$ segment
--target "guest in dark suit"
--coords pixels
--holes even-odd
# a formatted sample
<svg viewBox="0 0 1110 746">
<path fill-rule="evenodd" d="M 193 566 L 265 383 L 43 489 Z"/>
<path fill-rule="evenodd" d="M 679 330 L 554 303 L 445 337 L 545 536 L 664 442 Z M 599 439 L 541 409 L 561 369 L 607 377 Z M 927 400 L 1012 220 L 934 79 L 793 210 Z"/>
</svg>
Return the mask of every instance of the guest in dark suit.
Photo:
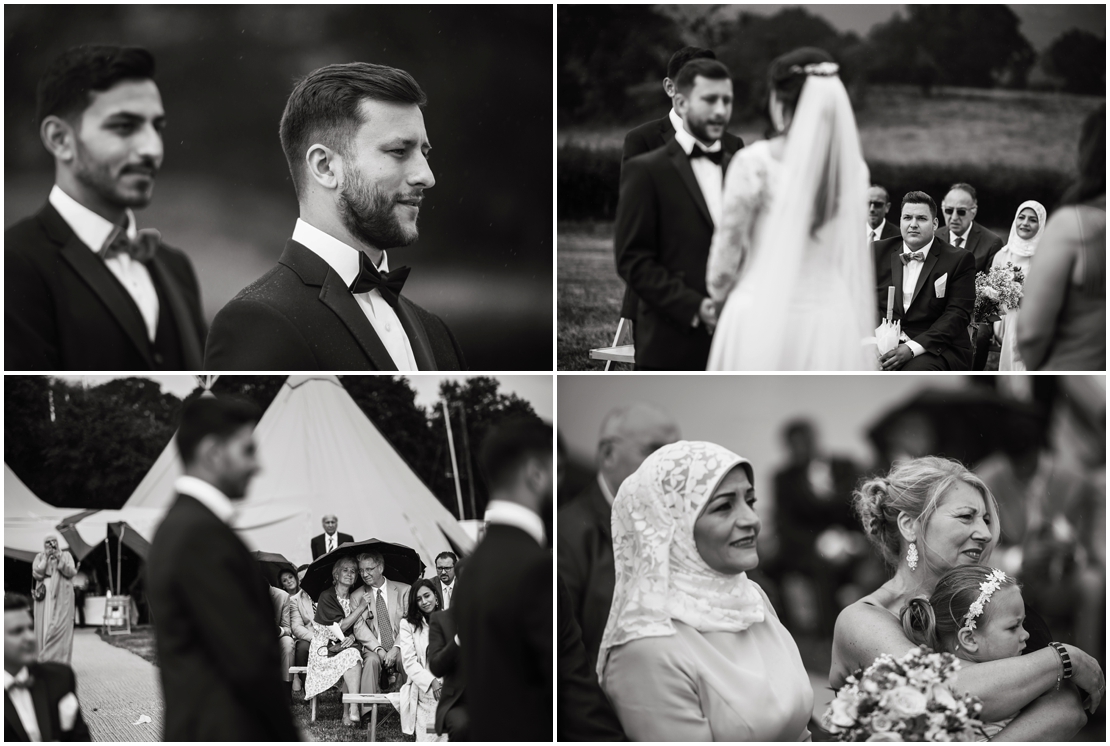
<svg viewBox="0 0 1110 746">
<path fill-rule="evenodd" d="M 77 701 L 74 671 L 67 665 L 55 662 L 36 663 L 36 642 L 30 599 L 20 594 L 6 592 L 4 612 L 5 624 L 4 658 L 5 720 L 5 742 L 32 741 L 90 741 L 91 737 Z"/>
<path fill-rule="evenodd" d="M 868 191 L 868 209 L 867 232 L 869 242 L 874 243 L 875 241 L 898 237 L 900 233 L 897 223 L 886 220 L 890 207 L 890 198 L 887 189 L 879 185 L 872 185 Z"/>
<path fill-rule="evenodd" d="M 732 84 L 727 67 L 713 60 L 699 59 L 687 63 L 677 75 L 675 105 L 685 127 L 664 147 L 627 161 L 622 173 L 615 232 L 618 272 L 640 298 L 634 327 L 637 370 L 705 370 L 717 313 L 705 286 L 706 264 L 714 227 L 720 217 L 723 175 L 735 150 L 721 140 L 732 106 Z"/>
<path fill-rule="evenodd" d="M 974 308 L 975 291 L 974 286 L 975 264 L 970 252 L 952 247 L 935 235 L 937 221 L 933 199 L 923 192 L 909 192 L 903 197 L 901 213 L 901 237 L 879 241 L 873 244 L 876 272 L 879 316 L 885 315 L 889 286 L 895 286 L 893 318 L 900 321 L 903 342 L 879 359 L 884 370 L 928 371 L 933 370 L 967 371 L 971 368 L 972 354 L 967 328 Z"/>
<path fill-rule="evenodd" d="M 429 668 L 433 675 L 442 678 L 443 686 L 436 712 L 435 730 L 437 735 L 447 735 L 450 742 L 469 740 L 469 720 L 466 709 L 465 680 L 462 676 L 458 645 L 455 641 L 458 630 L 451 609 L 432 613 L 430 618 L 429 639 L 427 653 Z"/>
<path fill-rule="evenodd" d="M 560 741 L 621 741 L 626 740 L 618 720 L 607 698 L 600 688 L 594 668 L 589 668 L 578 625 L 570 611 L 570 601 L 564 584 L 560 578 L 558 582 L 558 614 L 559 620 L 557 734 Z"/>
<path fill-rule="evenodd" d="M 351 535 L 337 531 L 338 520 L 335 515 L 329 514 L 322 517 L 323 533 L 312 538 L 310 544 L 313 560 L 333 550 L 342 544 L 355 541 Z"/>
<path fill-rule="evenodd" d="M 667 116 L 657 120 L 653 120 L 638 126 L 626 134 L 623 144 L 621 166 L 623 171 L 624 163 L 634 157 L 664 146 L 672 140 L 676 131 L 682 128 L 682 121 L 674 109 L 675 81 L 681 68 L 688 62 L 694 59 L 716 59 L 715 53 L 708 49 L 690 46 L 686 46 L 674 53 L 668 63 L 665 77 L 662 83 L 664 91 L 671 101 L 672 106 Z M 621 308 L 621 317 L 634 320 L 638 300 L 631 288 L 627 286 Z M 722 141 L 734 152 L 744 146 L 742 139 L 725 131 L 722 136 Z"/>
<path fill-rule="evenodd" d="M 455 598 L 454 606 L 470 722 L 470 737 L 477 741 L 553 741 L 551 710 L 553 694 L 552 561 L 546 546 L 545 522 L 552 521 L 554 478 L 552 459 L 553 436 L 551 427 L 535 418 L 505 422 L 495 427 L 483 442 L 481 459 L 491 496 L 485 516 L 488 526 L 484 537 L 467 561 L 465 578 Z"/>
<path fill-rule="evenodd" d="M 259 411 L 247 403 L 207 397 L 186 403 L 176 438 L 185 473 L 174 483 L 177 496 L 156 533 L 148 556 L 149 600 L 155 621 L 156 645 L 165 703 L 165 741 L 285 741 L 298 739 L 282 677 L 280 651 L 274 628 L 274 610 L 260 566 L 228 524 L 234 512 L 232 500 L 241 500 L 256 469 L 253 432 Z"/>
<path fill-rule="evenodd" d="M 400 295 L 410 268 L 391 266 L 387 252 L 418 240 L 417 220 L 425 191 L 436 183 L 426 157 L 430 149 L 421 109 L 427 98 L 415 80 L 404 70 L 365 63 L 328 65 L 309 74 L 293 89 L 282 117 L 280 134 L 298 198 L 300 215 L 276 267 L 237 294 L 214 318 L 204 361 L 208 370 L 457 370 L 465 367 L 461 350 L 444 321 Z"/>
<path fill-rule="evenodd" d="M 40 139 L 55 161 L 55 182 L 45 205 L 34 215 L 17 222 L 5 232 L 5 369 L 13 370 L 200 370 L 206 332 L 197 280 L 187 255 L 163 243 L 156 229 L 137 230 L 133 209 L 147 206 L 152 198 L 155 178 L 163 159 L 162 133 L 165 117 L 150 52 L 135 47 L 81 46 L 65 52 L 53 62 L 39 82 L 37 112 Z"/>
<path fill-rule="evenodd" d="M 441 608 L 445 610 L 451 607 L 451 602 L 456 586 L 456 565 L 459 558 L 452 552 L 446 551 L 441 553 L 435 558 L 436 576 L 433 581 L 442 600 Z"/>
<path fill-rule="evenodd" d="M 588 670 L 595 671 L 597 655 L 612 600 L 615 578 L 611 530 L 611 508 L 613 499 L 623 481 L 639 467 L 645 458 L 660 447 L 680 439 L 679 428 L 671 416 L 651 404 L 636 403 L 611 410 L 601 424 L 597 453 L 598 472 L 588 487 L 559 511 L 557 547 L 558 574 L 566 589 L 571 614 L 579 628 L 587 659 Z"/>
</svg>

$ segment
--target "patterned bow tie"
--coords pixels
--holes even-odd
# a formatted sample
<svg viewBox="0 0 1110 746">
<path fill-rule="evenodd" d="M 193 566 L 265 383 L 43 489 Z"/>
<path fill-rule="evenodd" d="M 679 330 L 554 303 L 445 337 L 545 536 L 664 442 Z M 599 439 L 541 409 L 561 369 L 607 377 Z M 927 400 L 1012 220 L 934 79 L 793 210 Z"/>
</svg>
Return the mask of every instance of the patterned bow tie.
<svg viewBox="0 0 1110 746">
<path fill-rule="evenodd" d="M 722 165 L 723 150 L 720 149 L 713 152 L 708 152 L 695 145 L 691 151 L 689 156 L 690 160 L 700 157 L 706 158 L 717 165 Z"/>
<path fill-rule="evenodd" d="M 912 252 L 905 252 L 900 255 L 901 260 L 904 265 L 908 265 L 909 261 L 916 261 L 923 262 L 924 258 L 924 253 L 921 251 L 916 251 Z"/>
<path fill-rule="evenodd" d="M 16 689 L 23 689 L 30 690 L 34 684 L 34 677 L 25 669 L 20 673 L 23 675 L 16 675 L 7 690 Z"/>
<path fill-rule="evenodd" d="M 410 272 L 410 268 L 406 266 L 386 273 L 380 273 L 368 256 L 364 252 L 361 256 L 360 271 L 350 286 L 350 291 L 354 294 L 364 293 L 377 289 L 385 300 L 396 309 L 399 295 Z"/>
<path fill-rule="evenodd" d="M 126 222 L 122 225 L 116 225 L 101 249 L 98 253 L 105 261 L 121 254 L 127 254 L 137 261 L 145 263 L 152 259 L 157 251 L 161 241 L 161 236 L 159 231 L 155 229 L 140 229 L 134 242 L 126 235 Z"/>
</svg>

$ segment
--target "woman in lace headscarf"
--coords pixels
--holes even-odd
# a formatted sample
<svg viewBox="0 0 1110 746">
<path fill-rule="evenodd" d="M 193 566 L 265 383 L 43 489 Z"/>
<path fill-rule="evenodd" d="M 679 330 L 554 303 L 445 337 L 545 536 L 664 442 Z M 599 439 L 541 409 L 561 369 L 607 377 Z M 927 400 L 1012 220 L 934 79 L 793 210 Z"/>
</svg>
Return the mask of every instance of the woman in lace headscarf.
<svg viewBox="0 0 1110 746">
<path fill-rule="evenodd" d="M 1046 208 L 1037 201 L 1029 200 L 1021 204 L 1016 212 L 1007 243 L 993 258 L 992 267 L 1005 267 L 1008 263 L 1021 270 L 1026 278 L 1040 239 L 1043 234 L 1047 216 Z M 1025 371 L 1026 367 L 1017 350 L 1016 335 L 1018 309 L 1014 308 L 993 325 L 995 337 L 1001 341 L 1001 350 L 999 364 L 999 371 Z"/>
<path fill-rule="evenodd" d="M 765 741 L 807 740 L 813 693 L 797 647 L 760 588 L 745 573 L 758 565 L 756 540 L 762 524 L 754 511 L 753 471 L 749 461 L 713 443 L 681 441 L 658 449 L 622 484 L 613 504 L 612 521 L 616 579 L 614 596 L 599 652 L 598 675 L 627 735 L 635 741 Z"/>
</svg>

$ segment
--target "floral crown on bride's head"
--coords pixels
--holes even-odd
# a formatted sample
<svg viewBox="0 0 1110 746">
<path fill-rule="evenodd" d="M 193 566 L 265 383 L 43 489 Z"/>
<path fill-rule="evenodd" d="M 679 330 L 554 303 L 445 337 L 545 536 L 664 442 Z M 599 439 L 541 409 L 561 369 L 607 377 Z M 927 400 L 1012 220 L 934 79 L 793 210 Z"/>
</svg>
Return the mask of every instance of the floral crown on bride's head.
<svg viewBox="0 0 1110 746">
<path fill-rule="evenodd" d="M 795 65 L 789 68 L 788 72 L 793 75 L 811 75 L 825 77 L 837 76 L 839 69 L 838 64 L 833 62 L 822 62 L 820 63 L 808 64 L 804 66 Z"/>
<path fill-rule="evenodd" d="M 965 628 L 972 630 L 976 629 L 975 619 L 983 613 L 985 604 L 990 602 L 992 595 L 1001 588 L 1003 582 L 1007 581 L 1007 576 L 1005 572 L 999 569 L 994 569 L 986 576 L 986 580 L 979 585 L 980 593 L 976 601 L 972 603 L 965 618 Z"/>
</svg>

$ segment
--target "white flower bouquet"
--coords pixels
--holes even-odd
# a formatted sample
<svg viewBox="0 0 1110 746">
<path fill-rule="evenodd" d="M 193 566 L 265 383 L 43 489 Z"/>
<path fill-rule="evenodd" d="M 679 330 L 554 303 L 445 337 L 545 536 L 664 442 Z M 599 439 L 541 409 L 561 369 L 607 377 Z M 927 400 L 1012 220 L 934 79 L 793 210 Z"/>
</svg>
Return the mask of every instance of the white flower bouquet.
<svg viewBox="0 0 1110 746">
<path fill-rule="evenodd" d="M 973 741 L 980 733 L 982 722 L 977 718 L 982 708 L 979 699 L 969 694 L 955 694 L 949 686 L 961 663 L 953 654 L 935 653 L 923 645 L 896 660 L 891 655 L 881 655 L 870 667 L 850 675 L 824 715 L 824 724 L 837 741 Z"/>
<path fill-rule="evenodd" d="M 1008 261 L 1005 266 L 993 267 L 987 272 L 979 272 L 975 278 L 975 289 L 976 293 L 973 317 L 973 321 L 979 323 L 999 321 L 1002 315 L 1018 306 L 1022 298 L 1024 278 L 1023 271 Z"/>
</svg>

